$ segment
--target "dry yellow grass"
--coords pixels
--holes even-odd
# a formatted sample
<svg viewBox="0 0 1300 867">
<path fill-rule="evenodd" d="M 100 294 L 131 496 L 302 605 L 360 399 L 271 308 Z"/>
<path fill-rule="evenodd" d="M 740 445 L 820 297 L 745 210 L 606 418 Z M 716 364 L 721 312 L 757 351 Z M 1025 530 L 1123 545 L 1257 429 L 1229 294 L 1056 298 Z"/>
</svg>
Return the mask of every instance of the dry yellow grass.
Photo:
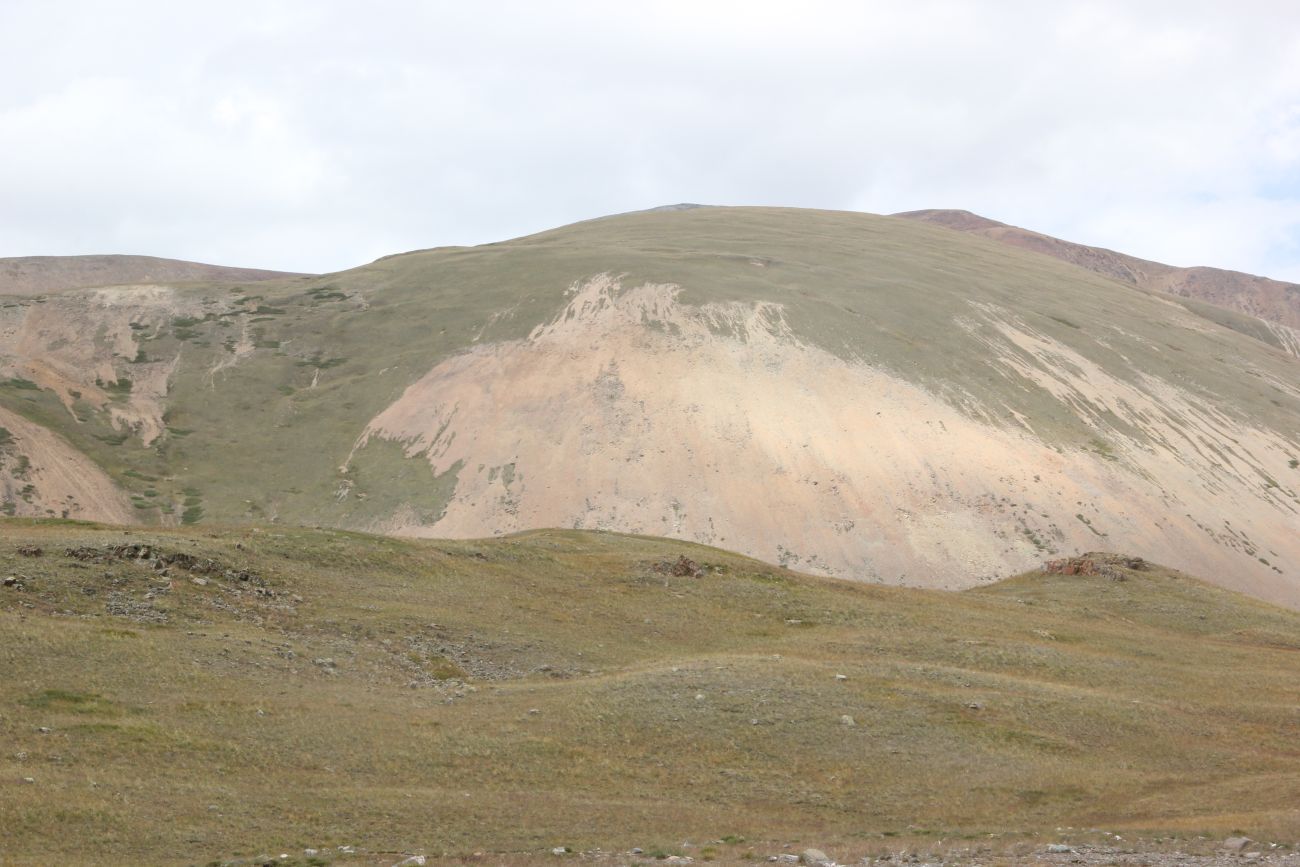
<svg viewBox="0 0 1300 867">
<path fill-rule="evenodd" d="M 723 840 L 716 857 L 738 858 L 775 840 L 865 851 L 902 838 L 971 845 L 993 834 L 1037 837 L 1064 826 L 1183 836 L 1239 830 L 1274 840 L 1300 837 L 1300 616 L 1162 569 L 1127 573 L 1127 580 L 1033 574 L 961 594 L 877 587 L 803 576 L 713 549 L 644 537 L 548 530 L 483 542 L 409 542 L 335 532 L 262 527 L 148 531 L 9 521 L 0 537 L 0 575 L 18 575 L 24 587 L 0 589 L 0 863 L 204 863 L 229 857 L 353 845 L 362 853 L 540 853 L 557 846 L 674 850 L 683 841 Z M 216 571 L 154 570 L 151 561 L 69 558 L 65 549 L 140 543 L 220 563 Z M 675 576 L 656 567 L 685 555 L 708 567 L 702 577 Z"/>
</svg>

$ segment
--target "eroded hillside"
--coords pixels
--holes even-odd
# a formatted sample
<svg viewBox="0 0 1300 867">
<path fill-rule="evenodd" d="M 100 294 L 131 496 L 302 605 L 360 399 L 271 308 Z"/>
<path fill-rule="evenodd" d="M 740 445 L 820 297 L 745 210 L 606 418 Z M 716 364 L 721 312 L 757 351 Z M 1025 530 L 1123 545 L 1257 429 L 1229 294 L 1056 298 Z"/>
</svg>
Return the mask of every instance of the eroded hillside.
<svg viewBox="0 0 1300 867">
<path fill-rule="evenodd" d="M 0 309 L 0 406 L 58 434 L 113 479 L 141 522 L 265 520 L 427 536 L 483 536 L 548 525 L 660 534 L 718 545 L 797 568 L 878 582 L 959 588 L 1027 568 L 1047 556 L 1112 546 L 1203 573 L 1216 582 L 1290 605 L 1300 605 L 1300 371 L 1297 360 L 1164 296 L 1143 293 L 1075 266 L 931 226 L 861 214 L 773 209 L 702 208 L 618 216 L 498 244 L 412 252 L 339 274 L 238 287 L 126 287 L 12 302 Z"/>
<path fill-rule="evenodd" d="M 892 583 L 950 587 L 999 575 L 1049 553 L 1084 548 L 1098 540 L 1164 557 L 1230 562 L 1225 550 L 1257 555 L 1252 535 L 1278 542 L 1266 552 L 1281 565 L 1297 558 L 1294 491 L 1265 483 L 1287 471 L 1294 443 L 1207 404 L 1174 383 L 1140 375 L 1129 382 L 998 306 L 975 307 L 962 323 L 984 343 L 983 356 L 998 373 L 1025 388 L 1037 387 L 1071 409 L 1097 439 L 1067 450 L 1038 434 L 1033 415 L 1004 403 L 1010 423 L 995 423 L 986 405 L 967 413 L 907 378 L 858 359 L 841 358 L 794 335 L 780 304 L 733 302 L 683 306 L 680 287 L 650 284 L 628 288 L 607 275 L 573 287 L 573 298 L 561 314 L 524 339 L 476 347 L 439 364 L 372 421 L 358 447 L 377 437 L 401 443 L 409 456 L 426 456 L 435 476 L 455 475 L 455 490 L 437 521 L 399 512 L 375 529 L 406 535 L 469 537 L 541 526 L 617 529 L 725 545 L 789 566 Z M 1232 518 L 1219 528 L 1219 511 L 1230 501 Z M 1264 576 L 1251 588 L 1287 587 Z"/>
</svg>

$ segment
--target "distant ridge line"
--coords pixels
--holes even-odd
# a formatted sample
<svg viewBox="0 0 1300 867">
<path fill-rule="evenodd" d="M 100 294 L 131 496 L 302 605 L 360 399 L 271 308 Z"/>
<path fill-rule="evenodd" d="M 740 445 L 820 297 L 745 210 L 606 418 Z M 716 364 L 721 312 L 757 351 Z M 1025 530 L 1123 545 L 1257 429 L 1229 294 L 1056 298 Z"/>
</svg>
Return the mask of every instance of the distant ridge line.
<svg viewBox="0 0 1300 867">
<path fill-rule="evenodd" d="M 965 210 L 949 209 L 925 209 L 898 213 L 892 216 L 939 226 L 992 239 L 1008 245 L 1044 254 L 1137 287 L 1202 301 L 1252 316 L 1294 330 L 1300 329 L 1300 285 L 1242 272 L 1204 266 L 1178 267 L 1140 258 L 1104 248 L 1075 243 L 987 218 Z"/>
<path fill-rule="evenodd" d="M 115 254 L 95 254 L 71 256 L 35 256 L 0 258 L 0 295 L 34 295 L 115 285 L 184 282 L 254 282 L 308 276 L 301 273 L 218 265 L 148 256 Z"/>
</svg>

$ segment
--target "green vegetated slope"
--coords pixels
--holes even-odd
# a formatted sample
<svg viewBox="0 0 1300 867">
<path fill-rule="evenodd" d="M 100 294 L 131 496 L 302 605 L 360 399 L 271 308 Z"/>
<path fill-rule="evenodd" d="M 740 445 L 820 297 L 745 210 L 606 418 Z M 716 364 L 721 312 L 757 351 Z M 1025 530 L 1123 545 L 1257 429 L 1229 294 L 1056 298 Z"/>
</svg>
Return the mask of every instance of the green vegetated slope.
<svg viewBox="0 0 1300 867">
<path fill-rule="evenodd" d="M 881 582 L 933 585 L 991 579 L 1053 554 L 1111 545 L 1184 566 L 1205 562 L 1209 578 L 1287 604 L 1298 604 L 1300 378 L 1296 359 L 1183 306 L 1050 258 L 910 221 L 850 213 L 761 208 L 702 208 L 595 220 L 503 243 L 406 253 L 338 274 L 248 284 L 97 290 L 7 302 L 0 309 L 0 408 L 38 425 L 92 459 L 120 489 L 121 508 L 144 523 L 251 520 L 425 535 L 482 535 L 540 526 L 595 527 L 692 538 L 802 568 Z M 0 455 L 10 514 L 95 517 L 82 500 L 22 464 L 23 440 Z M 599 376 L 568 370 L 522 394 L 492 370 L 528 371 L 534 351 L 599 367 Z M 686 384 L 730 361 L 732 374 L 697 395 L 646 393 L 666 358 L 692 359 L 674 376 Z M 470 443 L 491 429 L 535 432 L 532 454 L 521 440 Z M 400 403 L 413 385 L 429 396 L 421 410 Z M 761 514 L 751 510 L 758 484 L 775 493 Z M 649 298 L 633 290 L 665 283 L 673 288 Z M 613 281 L 594 295 L 585 291 L 602 274 Z M 410 421 L 375 426 L 387 410 Z M 773 523 L 778 515 L 803 515 L 798 526 Z M 432 410 L 440 394 L 454 393 L 458 402 Z"/>
<path fill-rule="evenodd" d="M 1297 329 L 1300 325 L 1300 286 L 1254 275 L 1208 267 L 1177 267 L 1141 259 L 1110 250 L 1074 243 L 1005 224 L 964 211 L 942 210 L 924 210 L 902 213 L 894 216 L 940 225 L 963 232 L 972 232 L 999 242 L 1045 254 L 1147 290 L 1161 291 L 1199 303 L 1209 302 L 1212 316 L 1226 308 L 1246 315 L 1244 319 L 1228 318 L 1227 322 L 1246 324 L 1254 319 L 1254 325 L 1246 325 L 1246 332 L 1292 354 L 1300 354 Z"/>
<path fill-rule="evenodd" d="M 1155 566 L 1105 577 L 1031 574 L 962 594 L 883 587 L 812 577 L 689 543 L 593 532 L 540 531 L 486 541 L 414 541 L 281 527 L 139 530 L 13 520 L 0 538 L 0 573 L 16 579 L 0 590 L 0 845 L 5 863 L 202 863 L 226 857 L 354 846 L 361 852 L 549 851 L 552 846 L 666 849 L 686 840 L 730 840 L 729 856 L 788 840 L 863 851 L 890 836 L 954 841 L 1052 834 L 1062 826 L 1184 837 L 1243 830 L 1261 839 L 1294 839 L 1299 830 L 1300 616 Z"/>
</svg>

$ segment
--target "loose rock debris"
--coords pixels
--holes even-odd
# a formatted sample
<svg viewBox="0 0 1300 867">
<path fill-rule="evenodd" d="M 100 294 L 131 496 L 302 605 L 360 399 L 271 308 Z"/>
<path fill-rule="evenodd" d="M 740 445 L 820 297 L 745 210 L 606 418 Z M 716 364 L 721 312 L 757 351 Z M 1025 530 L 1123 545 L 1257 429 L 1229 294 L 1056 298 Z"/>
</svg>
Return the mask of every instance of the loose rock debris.
<svg viewBox="0 0 1300 867">
<path fill-rule="evenodd" d="M 164 576 L 169 575 L 172 566 L 198 575 L 219 575 L 225 579 L 264 586 L 266 582 L 256 573 L 250 570 L 230 568 L 213 559 L 197 557 L 181 552 L 166 552 L 152 545 L 141 543 L 129 543 L 120 545 L 97 547 L 82 546 L 66 549 L 65 556 L 84 562 L 105 563 L 119 561 L 146 563 Z"/>
</svg>

